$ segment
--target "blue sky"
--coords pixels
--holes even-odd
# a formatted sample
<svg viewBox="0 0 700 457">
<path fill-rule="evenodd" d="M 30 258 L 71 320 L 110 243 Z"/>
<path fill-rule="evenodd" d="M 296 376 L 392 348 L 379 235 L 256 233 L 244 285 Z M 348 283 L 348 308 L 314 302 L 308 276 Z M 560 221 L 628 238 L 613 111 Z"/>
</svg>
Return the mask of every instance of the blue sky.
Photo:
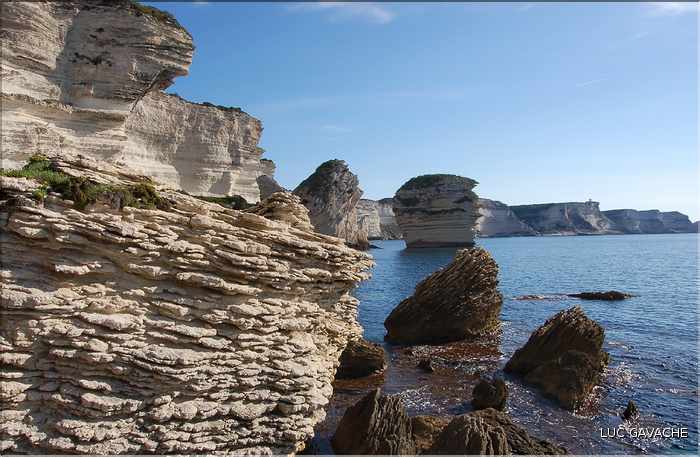
<svg viewBox="0 0 700 457">
<path fill-rule="evenodd" d="M 511 204 L 598 199 L 603 209 L 623 208 L 679 210 L 699 219 L 698 178 L 697 5 L 690 3 L 509 3 L 490 4 L 468 3 L 431 4 L 409 3 L 165 3 L 150 3 L 171 12 L 192 33 L 196 49 L 189 76 L 178 78 L 171 90 L 190 100 L 240 107 L 263 121 L 264 131 L 260 144 L 278 165 L 277 180 L 292 189 L 326 159 L 344 158 L 359 177 L 366 198 L 390 197 L 408 178 L 425 173 L 454 173 L 478 180 L 477 194 Z"/>
</svg>

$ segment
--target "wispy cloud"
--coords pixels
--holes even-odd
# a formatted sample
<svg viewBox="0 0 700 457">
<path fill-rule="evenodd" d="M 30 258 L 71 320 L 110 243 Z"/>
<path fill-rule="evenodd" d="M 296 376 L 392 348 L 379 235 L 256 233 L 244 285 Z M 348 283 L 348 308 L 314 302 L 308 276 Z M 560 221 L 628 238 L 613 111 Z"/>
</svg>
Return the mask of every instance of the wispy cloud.
<svg viewBox="0 0 700 457">
<path fill-rule="evenodd" d="M 605 81 L 605 78 L 597 78 L 599 79 L 594 79 L 586 81 L 581 82 L 577 84 L 576 85 L 577 88 L 581 88 L 597 84 L 601 82 Z"/>
<path fill-rule="evenodd" d="M 645 4 L 650 10 L 652 14 L 659 15 L 678 15 L 698 12 L 698 2 L 650 2 Z"/>
<path fill-rule="evenodd" d="M 318 12 L 326 15 L 329 20 L 334 21 L 357 19 L 366 21 L 377 24 L 386 24 L 392 22 L 397 15 L 384 4 L 369 2 L 319 2 L 317 3 L 300 3 L 290 6 L 289 9 L 293 11 L 297 11 Z"/>
</svg>

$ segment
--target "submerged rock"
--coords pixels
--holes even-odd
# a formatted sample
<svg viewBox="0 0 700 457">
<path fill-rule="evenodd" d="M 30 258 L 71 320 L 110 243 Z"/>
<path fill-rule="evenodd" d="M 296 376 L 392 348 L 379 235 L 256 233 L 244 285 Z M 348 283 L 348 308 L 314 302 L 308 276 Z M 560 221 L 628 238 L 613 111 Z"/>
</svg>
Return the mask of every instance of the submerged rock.
<svg viewBox="0 0 700 457">
<path fill-rule="evenodd" d="M 404 344 L 434 343 L 455 341 L 480 336 L 498 329 L 502 297 L 497 289 L 498 281 L 498 266 L 487 251 L 479 246 L 458 251 L 453 261 L 444 268 L 432 274 L 417 285 L 414 294 L 400 303 L 388 316 L 384 324 L 387 330 L 386 340 L 393 343 Z"/>
<path fill-rule="evenodd" d="M 479 410 L 489 408 L 493 408 L 501 411 L 505 409 L 506 403 L 508 396 L 508 391 L 507 386 L 504 380 L 500 378 L 496 378 L 492 380 L 483 379 L 473 388 L 471 405 L 475 410 Z"/>
<path fill-rule="evenodd" d="M 638 417 L 639 415 L 639 411 L 635 403 L 631 400 L 630 399 L 625 409 L 621 415 L 622 418 L 627 421 L 632 420 Z"/>
<path fill-rule="evenodd" d="M 330 160 L 320 165 L 315 172 L 303 181 L 293 192 L 301 198 L 303 203 L 309 210 L 309 216 L 313 225 L 318 232 L 344 239 L 351 246 L 361 249 L 368 249 L 368 244 L 366 230 L 360 230 L 356 207 L 362 194 L 357 176 L 351 172 L 346 162 L 339 160 Z"/>
<path fill-rule="evenodd" d="M 412 426 L 400 397 L 394 396 L 381 395 L 380 390 L 377 389 L 369 393 L 354 405 L 348 408 L 342 418 L 331 441 L 336 453 L 343 454 L 370 455 L 374 454 L 393 455 L 415 454 L 415 448 L 412 437 Z"/>
<path fill-rule="evenodd" d="M 477 206 L 477 196 L 472 190 L 478 182 L 471 179 L 454 175 L 436 174 L 416 177 L 409 180 L 396 192 L 393 201 L 393 208 L 397 223 L 403 234 L 407 247 L 473 246 L 475 224 L 478 217 Z"/>
<path fill-rule="evenodd" d="M 369 342 L 361 338 L 349 342 L 340 357 L 340 364 L 336 373 L 336 379 L 351 379 L 365 377 L 382 371 L 386 368 L 386 364 L 384 350 L 380 344 Z"/>
<path fill-rule="evenodd" d="M 576 409 L 587 396 L 598 382 L 603 371 L 608 362 L 609 355 L 602 350 L 604 339 L 604 330 L 599 324 L 588 318 L 578 305 L 570 309 L 559 312 L 548 320 L 532 334 L 526 344 L 515 352 L 503 370 L 523 376 L 524 381 L 541 389 L 546 395 L 554 398 L 564 407 L 570 410 Z"/>
<path fill-rule="evenodd" d="M 611 290 L 612 291 L 598 292 L 584 292 L 573 294 L 567 294 L 567 296 L 584 300 L 595 300 L 614 301 L 618 301 L 626 299 L 632 297 L 632 295 L 627 293 Z"/>
</svg>

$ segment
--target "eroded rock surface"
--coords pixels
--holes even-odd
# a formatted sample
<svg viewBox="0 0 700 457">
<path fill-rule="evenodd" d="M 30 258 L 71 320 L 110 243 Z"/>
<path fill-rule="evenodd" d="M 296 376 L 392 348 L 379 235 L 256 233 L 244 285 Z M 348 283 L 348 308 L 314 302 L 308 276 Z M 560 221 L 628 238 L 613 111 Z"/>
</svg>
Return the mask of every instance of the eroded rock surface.
<svg viewBox="0 0 700 457">
<path fill-rule="evenodd" d="M 474 388 L 472 394 L 472 399 L 471 403 L 473 408 L 477 410 L 492 408 L 499 410 L 504 410 L 508 396 L 508 391 L 507 386 L 504 380 L 499 377 L 494 379 L 482 379 Z"/>
<path fill-rule="evenodd" d="M 479 246 L 458 251 L 453 261 L 444 268 L 432 274 L 418 284 L 413 295 L 403 301 L 390 313 L 384 324 L 387 330 L 386 340 L 393 343 L 407 344 L 447 342 L 480 336 L 498 329 L 502 297 L 498 290 L 498 266 L 487 251 Z"/>
<path fill-rule="evenodd" d="M 553 203 L 509 206 L 518 218 L 539 233 L 545 235 L 566 235 L 619 233 L 612 222 L 600 211 L 598 202 L 589 201 L 583 202 Z"/>
<path fill-rule="evenodd" d="M 396 219 L 408 247 L 472 246 L 475 233 L 475 225 L 478 217 L 477 204 L 478 197 L 472 190 L 478 183 L 471 179 L 454 175 L 436 174 L 416 177 L 409 180 L 398 190 L 393 199 L 393 208 Z"/>
<path fill-rule="evenodd" d="M 402 237 L 401 232 L 397 224 L 393 210 L 393 199 L 388 198 L 376 201 L 372 200 L 362 199 L 357 203 L 358 224 L 366 227 L 367 237 L 370 240 L 388 240 L 399 239 Z"/>
<path fill-rule="evenodd" d="M 262 151 L 256 146 L 262 130 L 261 122 L 238 109 L 192 103 L 162 92 L 176 77 L 187 74 L 194 48 L 190 34 L 166 13 L 125 0 L 109 2 L 76 0 L 61 2 L 7 2 L 3 3 L 2 104 L 3 141 L 1 146 L 2 168 L 18 168 L 34 153 L 55 154 L 74 159 L 79 154 L 125 165 L 171 186 L 199 195 L 240 195 L 251 203 L 259 201 L 258 178 Z"/>
<path fill-rule="evenodd" d="M 367 341 L 362 338 L 351 340 L 340 356 L 340 364 L 336 373 L 336 379 L 351 379 L 364 377 L 383 371 L 386 367 L 385 355 L 384 350 L 381 345 Z"/>
<path fill-rule="evenodd" d="M 603 214 L 615 224 L 615 228 L 623 233 L 632 234 L 684 233 L 692 233 L 696 230 L 688 216 L 677 211 L 663 212 L 656 210 L 617 209 L 613 210 L 603 211 Z"/>
<path fill-rule="evenodd" d="M 42 205 L 31 198 L 32 186 L 28 180 L 3 177 L 0 207 L 1 274 L 0 380 L 2 431 L 0 449 L 5 453 L 67 453 L 114 454 L 239 452 L 244 453 L 291 453 L 300 449 L 324 415 L 339 357 L 349 339 L 359 338 L 361 330 L 356 320 L 357 302 L 349 293 L 371 265 L 370 256 L 345 246 L 342 240 L 313 232 L 305 209 L 294 195 L 281 193 L 244 213 L 160 187 L 159 194 L 171 202 L 170 211 L 129 208 L 114 210 L 106 200 L 78 212 L 70 203 L 50 194 Z M 59 170 L 105 184 L 122 185 L 136 180 L 122 169 L 87 159 L 59 160 L 54 163 Z"/>
<path fill-rule="evenodd" d="M 356 208 L 362 194 L 357 176 L 351 172 L 346 162 L 339 160 L 330 160 L 320 165 L 315 172 L 296 187 L 293 192 L 300 197 L 303 203 L 309 210 L 309 216 L 313 225 L 319 233 L 330 235 L 345 239 L 349 245 L 365 250 L 368 246 L 366 231 L 360 230 Z"/>
<path fill-rule="evenodd" d="M 393 396 L 381 395 L 380 390 L 377 389 L 369 393 L 354 405 L 348 408 L 340 422 L 332 440 L 333 449 L 340 454 L 371 455 L 405 455 L 415 454 L 415 446 L 413 442 L 411 422 L 406 412 L 401 399 L 398 395 Z"/>
<path fill-rule="evenodd" d="M 479 217 L 476 223 L 476 231 L 479 237 L 529 236 L 533 236 L 538 234 L 534 229 L 519 219 L 511 209 L 505 204 L 499 201 L 480 198 L 478 200 L 478 207 Z"/>
<path fill-rule="evenodd" d="M 526 344 L 515 352 L 504 368 L 508 372 L 516 373 L 523 376 L 524 381 L 541 389 L 544 394 L 555 399 L 565 408 L 573 410 L 580 406 L 600 379 L 602 373 L 608 362 L 609 355 L 602 350 L 604 339 L 604 329 L 596 322 L 588 318 L 578 305 L 570 309 L 559 312 L 548 320 L 532 334 Z"/>
</svg>

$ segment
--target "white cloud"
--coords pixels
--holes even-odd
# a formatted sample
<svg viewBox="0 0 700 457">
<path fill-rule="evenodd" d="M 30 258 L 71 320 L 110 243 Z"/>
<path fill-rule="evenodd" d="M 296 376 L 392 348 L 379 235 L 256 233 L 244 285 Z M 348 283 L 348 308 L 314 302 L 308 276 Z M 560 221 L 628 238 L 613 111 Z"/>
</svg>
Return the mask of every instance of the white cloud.
<svg viewBox="0 0 700 457">
<path fill-rule="evenodd" d="M 299 3 L 290 7 L 291 10 L 300 11 L 313 11 L 325 13 L 331 21 L 336 21 L 350 19 L 359 19 L 378 24 L 386 24 L 392 21 L 396 17 L 395 13 L 382 4 L 370 2 L 320 2 L 316 3 Z"/>
<path fill-rule="evenodd" d="M 691 13 L 698 13 L 698 2 L 651 2 L 645 4 L 650 8 L 652 13 L 658 15 L 677 15 Z"/>
</svg>

